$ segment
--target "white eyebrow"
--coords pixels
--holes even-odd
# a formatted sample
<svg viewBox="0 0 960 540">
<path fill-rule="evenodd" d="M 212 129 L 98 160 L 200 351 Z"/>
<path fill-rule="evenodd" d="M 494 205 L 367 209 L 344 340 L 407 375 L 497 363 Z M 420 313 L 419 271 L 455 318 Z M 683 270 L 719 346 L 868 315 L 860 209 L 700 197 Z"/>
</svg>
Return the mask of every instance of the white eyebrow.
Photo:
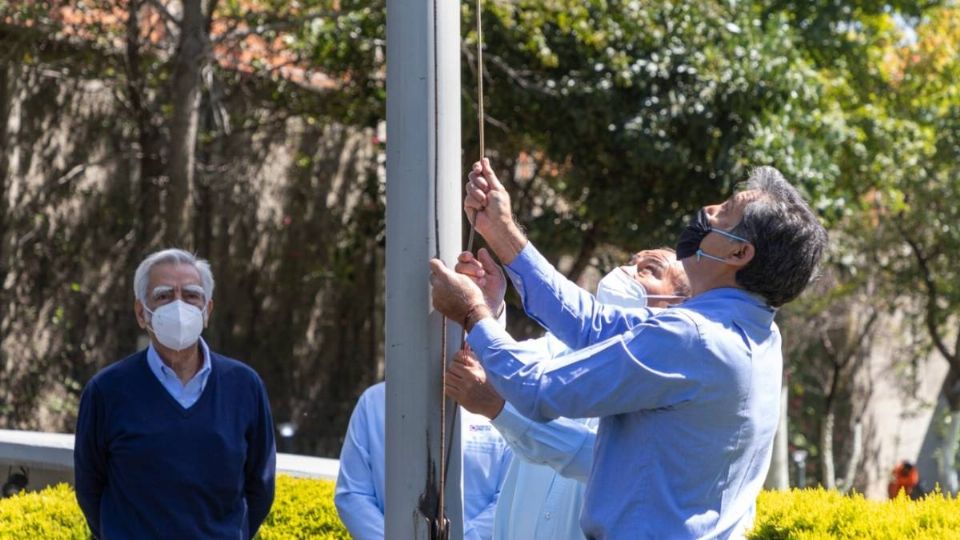
<svg viewBox="0 0 960 540">
<path fill-rule="evenodd" d="M 205 291 L 203 287 L 199 285 L 187 285 L 182 288 L 185 291 L 193 292 L 205 296 Z"/>
<path fill-rule="evenodd" d="M 163 285 L 161 285 L 154 288 L 151 294 L 152 298 L 156 298 L 160 295 L 164 293 L 172 291 L 174 287 Z"/>
<path fill-rule="evenodd" d="M 152 298 L 156 298 L 162 294 L 173 291 L 174 287 L 163 285 L 159 285 L 152 290 Z M 206 296 L 204 288 L 200 285 L 187 285 L 181 288 L 183 291 L 187 291 L 198 294 L 204 297 Z"/>
</svg>

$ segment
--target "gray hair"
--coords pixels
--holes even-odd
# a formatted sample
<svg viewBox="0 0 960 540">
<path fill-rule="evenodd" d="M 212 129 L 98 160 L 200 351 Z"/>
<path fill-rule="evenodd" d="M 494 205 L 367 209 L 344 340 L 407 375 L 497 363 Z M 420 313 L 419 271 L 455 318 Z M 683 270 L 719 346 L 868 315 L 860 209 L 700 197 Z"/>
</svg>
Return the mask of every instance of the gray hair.
<svg viewBox="0 0 960 540">
<path fill-rule="evenodd" d="M 212 299 L 215 285 L 213 276 L 208 261 L 201 259 L 190 253 L 181 249 L 171 248 L 153 253 L 146 257 L 137 267 L 134 277 L 134 292 L 137 300 L 146 305 L 147 290 L 150 272 L 157 264 L 191 265 L 196 268 L 200 276 L 206 299 Z"/>
<path fill-rule="evenodd" d="M 762 195 L 745 206 L 742 221 L 730 232 L 748 239 L 756 250 L 753 259 L 736 273 L 736 282 L 746 290 L 762 295 L 771 306 L 779 307 L 795 299 L 813 279 L 827 243 L 827 233 L 801 195 L 783 176 L 776 168 L 765 166 L 752 171 L 743 188 L 749 190 L 758 190 Z"/>
</svg>

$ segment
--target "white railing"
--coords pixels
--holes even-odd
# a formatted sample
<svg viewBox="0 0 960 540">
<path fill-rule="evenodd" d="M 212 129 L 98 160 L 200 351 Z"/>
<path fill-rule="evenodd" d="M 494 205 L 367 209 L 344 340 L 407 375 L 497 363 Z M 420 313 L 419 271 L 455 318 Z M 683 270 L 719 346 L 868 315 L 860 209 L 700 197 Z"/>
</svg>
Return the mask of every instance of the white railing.
<svg viewBox="0 0 960 540">
<path fill-rule="evenodd" d="M 17 469 L 22 466 L 30 471 L 30 490 L 36 490 L 56 482 L 73 482 L 73 456 L 74 436 L 70 434 L 50 433 L 14 430 L 0 430 L 0 475 L 5 475 L 8 468 Z M 333 459 L 282 453 L 277 455 L 277 473 L 298 477 L 305 477 L 335 480 L 339 470 L 339 460 Z M 4 477 L 0 477 L 1 484 Z"/>
</svg>

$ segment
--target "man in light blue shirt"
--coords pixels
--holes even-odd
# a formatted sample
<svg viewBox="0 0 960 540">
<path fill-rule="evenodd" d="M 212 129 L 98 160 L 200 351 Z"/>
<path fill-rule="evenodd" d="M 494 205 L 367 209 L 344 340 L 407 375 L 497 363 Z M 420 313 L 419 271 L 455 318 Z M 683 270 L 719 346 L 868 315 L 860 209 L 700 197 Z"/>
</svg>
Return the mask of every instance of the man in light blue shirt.
<svg viewBox="0 0 960 540">
<path fill-rule="evenodd" d="M 740 538 L 752 524 L 756 498 L 768 469 L 778 416 L 782 364 L 780 334 L 773 320 L 777 308 L 799 296 L 811 279 L 826 244 L 826 233 L 797 191 L 772 167 L 753 170 L 744 189 L 721 204 L 703 207 L 681 234 L 676 250 L 690 281 L 693 296 L 678 307 L 644 315 L 602 305 L 557 272 L 527 240 L 513 220 L 508 195 L 485 159 L 471 171 L 465 208 L 473 224 L 505 266 L 518 288 L 527 313 L 575 352 L 550 362 L 533 347 L 514 340 L 493 321 L 482 291 L 469 277 L 449 271 L 440 260 L 430 260 L 433 305 L 451 320 L 464 320 L 469 342 L 497 391 L 523 415 L 540 422 L 559 417 L 601 417 L 580 525 L 588 538 Z"/>
<path fill-rule="evenodd" d="M 596 418 L 576 420 L 561 418 L 545 423 L 535 422 L 521 415 L 490 388 L 482 368 L 472 355 L 462 355 L 448 372 L 447 393 L 466 409 L 487 416 L 513 449 L 515 457 L 510 466 L 497 507 L 494 523 L 494 540 L 528 539 L 533 540 L 582 540 L 584 536 L 578 523 L 583 501 L 584 486 L 593 462 L 593 450 L 598 422 Z M 647 307 L 661 308 L 680 301 L 689 294 L 689 286 L 682 268 L 671 250 L 666 248 L 637 252 L 627 266 L 616 268 L 600 280 L 596 296 L 600 302 L 627 309 Z M 531 342 L 540 345 L 544 357 L 556 358 L 572 351 L 548 333 L 542 338 Z M 503 282 L 502 273 L 487 275 L 486 281 Z M 492 294 L 498 306 L 503 299 L 495 286 Z"/>
<path fill-rule="evenodd" d="M 341 452 L 339 473 L 335 490 L 335 503 L 340 517 L 355 540 L 384 540 L 385 470 L 385 383 L 381 382 L 369 388 L 361 395 L 351 417 Z M 494 513 L 512 454 L 506 443 L 485 418 L 461 409 L 463 460 L 463 490 L 464 540 L 489 540 L 492 536 Z"/>
</svg>

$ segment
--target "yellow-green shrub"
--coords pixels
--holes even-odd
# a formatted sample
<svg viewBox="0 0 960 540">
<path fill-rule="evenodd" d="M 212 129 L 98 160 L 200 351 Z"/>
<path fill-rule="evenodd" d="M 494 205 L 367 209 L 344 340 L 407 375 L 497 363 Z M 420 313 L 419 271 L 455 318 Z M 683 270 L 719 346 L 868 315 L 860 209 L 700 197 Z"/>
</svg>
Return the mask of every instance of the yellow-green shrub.
<svg viewBox="0 0 960 540">
<path fill-rule="evenodd" d="M 64 483 L 35 493 L 25 493 L 0 500 L 0 539 L 9 540 L 41 539 L 84 540 L 89 537 L 89 530 L 77 503 L 72 489 Z"/>
<path fill-rule="evenodd" d="M 333 503 L 334 482 L 294 478 L 282 475 L 277 480 L 276 498 L 270 514 L 261 528 L 257 538 L 264 540 L 315 539 L 350 539 L 349 535 L 339 519 Z M 64 483 L 35 493 L 26 493 L 0 500 L 0 540 L 85 540 L 91 536 L 83 516 L 77 504 L 73 490 Z"/>
<path fill-rule="evenodd" d="M 270 513 L 260 530 L 257 538 L 264 540 L 311 539 L 351 539 L 339 518 L 333 503 L 334 482 L 279 476 L 277 482 L 276 498 Z"/>
<path fill-rule="evenodd" d="M 904 497 L 891 501 L 869 501 L 858 495 L 848 496 L 819 489 L 765 492 L 759 497 L 756 524 L 747 537 L 753 540 L 795 539 L 799 540 L 860 539 L 894 540 L 904 538 L 934 540 L 960 538 L 960 501 L 935 494 L 920 501 L 912 501 Z M 349 539 L 348 534 L 339 519 L 333 504 L 333 482 L 280 476 L 277 485 L 276 501 L 258 536 L 260 540 L 317 539 Z M 44 539 L 49 540 L 80 540 L 89 538 L 89 532 L 70 486 L 60 485 L 35 493 L 23 494 L 0 501 L 0 540 Z"/>
<path fill-rule="evenodd" d="M 844 496 L 835 491 L 808 489 L 785 492 L 763 492 L 758 499 L 756 523 L 748 538 L 755 540 L 795 539 L 800 540 L 861 539 L 891 540 L 904 538 L 937 540 L 960 538 L 960 500 L 934 493 L 919 501 L 911 501 L 903 495 L 892 501 L 873 501 L 864 499 L 861 495 Z"/>
</svg>

